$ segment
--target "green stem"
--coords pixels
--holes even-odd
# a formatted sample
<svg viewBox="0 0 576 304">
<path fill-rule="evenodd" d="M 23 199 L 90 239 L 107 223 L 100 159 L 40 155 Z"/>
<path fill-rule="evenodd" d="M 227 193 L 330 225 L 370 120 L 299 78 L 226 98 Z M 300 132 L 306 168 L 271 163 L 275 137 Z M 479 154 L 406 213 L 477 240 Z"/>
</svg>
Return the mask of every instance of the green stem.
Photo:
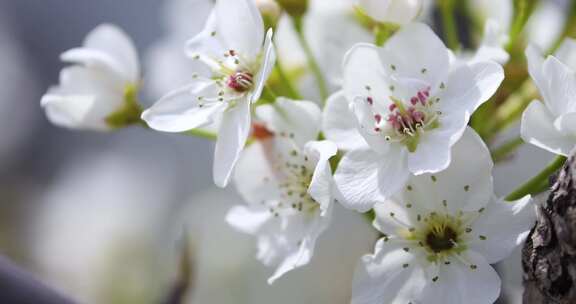
<svg viewBox="0 0 576 304">
<path fill-rule="evenodd" d="M 217 138 L 217 134 L 206 130 L 200 129 L 191 129 L 193 130 L 189 130 L 178 134 L 180 134 L 190 136 L 192 136 L 202 138 L 210 140 L 216 140 Z"/>
<path fill-rule="evenodd" d="M 513 152 L 523 144 L 524 144 L 524 141 L 519 137 L 506 142 L 500 146 L 496 149 L 492 151 L 492 157 L 494 161 L 495 162 L 499 162 L 505 159 Z"/>
<path fill-rule="evenodd" d="M 368 220 L 371 225 L 374 220 L 375 220 L 376 216 L 374 209 L 371 209 L 371 210 L 365 213 L 363 213 L 363 216 Z"/>
<path fill-rule="evenodd" d="M 527 195 L 532 194 L 537 194 L 541 192 L 547 188 L 547 187 L 542 188 L 542 184 L 547 182 L 549 177 L 563 165 L 566 161 L 566 157 L 562 156 L 558 156 L 554 161 L 550 163 L 547 167 L 538 174 L 515 190 L 508 195 L 505 199 L 508 201 L 512 201 L 517 200 Z"/>
<path fill-rule="evenodd" d="M 442 26 L 444 31 L 447 44 L 450 49 L 455 50 L 459 49 L 459 41 L 454 12 L 455 4 L 454 0 L 442 0 L 439 2 L 442 18 Z"/>
<path fill-rule="evenodd" d="M 301 94 L 297 91 L 292 83 L 292 82 L 286 73 L 281 63 L 280 58 L 277 58 L 275 68 L 278 75 L 282 84 L 287 91 L 289 98 L 299 100 L 303 98 L 302 97 Z"/>
<path fill-rule="evenodd" d="M 521 34 L 526 24 L 533 12 L 539 0 L 514 0 L 514 16 L 512 24 L 509 35 L 510 39 L 506 50 L 510 53 Z"/>
<path fill-rule="evenodd" d="M 538 93 L 537 88 L 533 85 L 532 80 L 528 79 L 523 82 L 523 84 L 498 107 L 492 115 L 492 119 L 488 120 L 485 124 L 484 128 L 485 130 L 484 135 L 488 140 L 494 137 L 498 133 L 511 126 L 519 119 L 524 111 L 531 101 L 538 97 Z"/>
<path fill-rule="evenodd" d="M 293 24 L 300 44 L 304 51 L 307 58 L 308 64 L 317 82 L 321 99 L 324 104 L 329 94 L 327 84 L 324 78 L 321 70 L 316 60 L 308 42 L 304 34 L 303 29 L 302 19 L 294 17 L 293 20 Z"/>
<path fill-rule="evenodd" d="M 396 32 L 399 30 L 400 26 L 397 25 L 392 23 L 379 23 L 374 26 L 373 31 L 374 31 L 375 43 L 378 46 L 383 46 L 388 39 Z"/>
<path fill-rule="evenodd" d="M 273 90 L 268 86 L 265 86 L 262 92 L 262 94 L 260 99 L 266 101 L 263 103 L 273 103 L 276 101 L 277 97 L 277 96 Z"/>
</svg>

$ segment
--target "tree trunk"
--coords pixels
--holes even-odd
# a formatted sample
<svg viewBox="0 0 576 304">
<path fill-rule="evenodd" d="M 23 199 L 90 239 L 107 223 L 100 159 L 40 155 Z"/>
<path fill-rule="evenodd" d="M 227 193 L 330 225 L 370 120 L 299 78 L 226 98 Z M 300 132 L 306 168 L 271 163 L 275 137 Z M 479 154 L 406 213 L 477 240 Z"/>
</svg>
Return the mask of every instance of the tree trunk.
<svg viewBox="0 0 576 304">
<path fill-rule="evenodd" d="M 576 281 L 576 158 L 574 150 L 570 157 L 558 174 L 546 202 L 538 208 L 537 222 L 531 231 L 524 246 L 522 254 L 522 263 L 524 271 L 524 289 L 523 304 L 576 304 L 576 289 L 574 285 Z"/>
</svg>

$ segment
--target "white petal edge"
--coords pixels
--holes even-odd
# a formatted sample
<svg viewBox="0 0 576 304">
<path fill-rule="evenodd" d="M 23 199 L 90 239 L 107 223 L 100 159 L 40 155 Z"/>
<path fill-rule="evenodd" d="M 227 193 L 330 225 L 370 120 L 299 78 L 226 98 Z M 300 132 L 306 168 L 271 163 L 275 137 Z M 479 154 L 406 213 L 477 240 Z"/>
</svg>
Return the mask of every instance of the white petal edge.
<svg viewBox="0 0 576 304">
<path fill-rule="evenodd" d="M 264 24 L 261 15 L 256 6 L 254 0 L 217 0 L 214 9 L 216 15 L 217 29 L 218 35 L 220 35 L 227 48 L 234 50 L 250 59 L 254 59 L 259 55 L 264 37 Z"/>
<path fill-rule="evenodd" d="M 472 250 L 482 255 L 490 264 L 494 264 L 508 257 L 516 247 L 522 244 L 531 229 L 535 223 L 536 217 L 535 203 L 529 195 L 523 198 L 512 202 L 493 198 L 491 203 L 487 205 L 480 217 L 472 224 L 472 240 L 467 242 Z M 485 236 L 484 240 L 479 239 L 479 235 Z"/>
<path fill-rule="evenodd" d="M 267 32 L 264 44 L 262 55 L 263 56 L 262 61 L 260 64 L 260 69 L 256 76 L 255 81 L 255 86 L 250 99 L 252 103 L 256 102 L 261 96 L 262 92 L 275 64 L 276 60 L 276 52 L 272 41 L 273 37 L 273 32 L 271 28 Z"/>
<path fill-rule="evenodd" d="M 211 94 L 204 94 L 215 87 L 215 83 L 211 82 L 196 82 L 169 93 L 158 101 L 150 108 L 144 111 L 141 117 L 152 129 L 165 132 L 182 132 L 197 128 L 206 126 L 215 121 L 216 117 L 226 110 L 227 104 L 222 102 L 207 103 L 202 106 L 198 105 L 198 96 L 205 96 Z"/>
<path fill-rule="evenodd" d="M 215 184 L 219 187 L 226 187 L 229 181 L 235 165 L 239 158 L 241 152 L 244 148 L 251 129 L 251 124 L 250 103 L 243 99 L 238 101 L 236 106 L 228 109 L 224 112 L 215 149 L 213 169 L 213 176 Z"/>
<path fill-rule="evenodd" d="M 531 102 L 524 112 L 522 117 L 521 126 L 521 136 L 524 141 L 556 154 L 567 156 L 575 145 L 574 141 L 564 135 L 554 127 L 554 118 L 552 114 L 541 101 L 536 100 Z"/>
<path fill-rule="evenodd" d="M 374 204 L 382 202 L 402 188 L 408 178 L 409 174 L 406 167 L 405 150 L 397 149 L 390 149 L 390 153 L 384 154 L 380 154 L 368 149 L 353 150 L 344 155 L 341 160 L 334 176 L 335 180 L 338 200 L 344 207 L 361 212 L 365 212 L 373 208 Z"/>
<path fill-rule="evenodd" d="M 328 139 L 336 143 L 341 150 L 352 150 L 358 148 L 366 147 L 367 143 L 366 142 L 358 130 L 358 124 L 354 113 L 350 110 L 349 103 L 342 90 L 330 96 L 327 101 L 323 112 L 322 123 L 322 129 L 327 139 Z"/>
<path fill-rule="evenodd" d="M 306 153 L 315 157 L 318 161 L 316 165 L 308 191 L 308 192 L 315 201 L 320 204 L 322 216 L 326 216 L 332 202 L 332 191 L 333 181 L 332 172 L 329 160 L 337 153 L 337 146 L 333 143 L 329 141 L 313 141 L 306 144 L 305 149 Z"/>
<path fill-rule="evenodd" d="M 292 138 L 296 141 L 297 145 L 302 149 L 308 141 L 316 140 L 320 131 L 321 117 L 322 114 L 320 109 L 314 102 L 308 101 L 299 101 L 288 99 L 283 97 L 279 97 L 274 104 L 267 104 L 257 107 L 255 111 L 258 118 L 262 120 L 265 124 L 267 129 L 278 134 L 293 134 Z"/>
<path fill-rule="evenodd" d="M 272 216 L 268 209 L 263 209 L 257 210 L 256 208 L 252 208 L 245 206 L 235 206 L 229 210 L 226 216 L 226 222 L 235 229 L 241 232 L 248 234 L 256 234 L 266 223 Z"/>
</svg>

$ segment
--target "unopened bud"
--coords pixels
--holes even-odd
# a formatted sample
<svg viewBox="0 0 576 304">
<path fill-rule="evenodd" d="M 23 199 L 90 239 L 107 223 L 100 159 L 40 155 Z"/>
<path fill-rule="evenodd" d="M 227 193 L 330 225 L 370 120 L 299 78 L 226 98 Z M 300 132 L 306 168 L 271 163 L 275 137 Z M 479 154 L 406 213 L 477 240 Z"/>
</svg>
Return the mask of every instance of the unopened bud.
<svg viewBox="0 0 576 304">
<path fill-rule="evenodd" d="M 356 0 L 357 8 L 376 22 L 385 23 L 390 23 L 399 25 L 403 25 L 411 22 L 420 14 L 422 7 L 422 0 Z"/>
<path fill-rule="evenodd" d="M 282 13 L 282 9 L 279 5 L 275 0 L 256 0 L 256 4 L 263 18 L 265 25 L 266 29 L 271 28 L 275 28 L 278 21 Z"/>
</svg>

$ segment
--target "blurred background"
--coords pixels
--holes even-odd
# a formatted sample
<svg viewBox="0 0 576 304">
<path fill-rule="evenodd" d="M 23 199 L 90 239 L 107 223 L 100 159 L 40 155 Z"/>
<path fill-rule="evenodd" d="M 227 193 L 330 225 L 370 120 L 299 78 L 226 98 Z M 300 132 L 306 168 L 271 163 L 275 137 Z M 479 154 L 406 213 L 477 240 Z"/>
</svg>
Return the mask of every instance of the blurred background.
<svg viewBox="0 0 576 304">
<path fill-rule="evenodd" d="M 270 287 L 265 282 L 271 271 L 255 261 L 255 239 L 234 231 L 224 223 L 224 214 L 233 205 L 242 202 L 232 188 L 223 190 L 213 187 L 211 175 L 213 144 L 203 139 L 158 133 L 134 127 L 109 134 L 71 131 L 55 127 L 48 123 L 39 104 L 40 98 L 50 85 L 56 84 L 62 64 L 58 58 L 63 51 L 81 44 L 85 34 L 103 22 L 118 24 L 133 38 L 140 52 L 145 72 L 142 103 L 149 104 L 161 95 L 185 82 L 194 69 L 181 53 L 183 42 L 201 29 L 211 5 L 209 0 L 0 0 L 0 168 L 0 252 L 34 274 L 45 283 L 80 303 L 160 303 L 172 286 L 178 275 L 179 244 L 183 238 L 189 239 L 191 268 L 195 271 L 186 303 L 348 303 L 353 269 L 359 257 L 371 250 L 377 235 L 360 215 L 337 208 L 332 228 L 319 240 L 319 249 L 310 266 L 294 271 Z M 551 159 L 551 155 L 527 144 L 511 159 L 498 166 L 495 172 L 497 194 L 503 195 L 540 169 Z M 520 266 L 518 253 L 498 267 L 506 279 L 505 299 L 501 303 L 520 303 Z M 287 46 L 280 53 L 297 62 L 299 51 Z M 316 52 L 328 52 L 328 57 L 339 58 L 333 52 L 323 50 L 323 41 L 312 41 Z M 545 1 L 557 6 L 547 18 L 562 11 L 562 1 Z M 312 29 L 321 31 L 323 27 L 317 24 Z M 318 0 L 325 4 L 333 0 Z M 546 39 L 550 29 L 542 34 Z"/>
</svg>

